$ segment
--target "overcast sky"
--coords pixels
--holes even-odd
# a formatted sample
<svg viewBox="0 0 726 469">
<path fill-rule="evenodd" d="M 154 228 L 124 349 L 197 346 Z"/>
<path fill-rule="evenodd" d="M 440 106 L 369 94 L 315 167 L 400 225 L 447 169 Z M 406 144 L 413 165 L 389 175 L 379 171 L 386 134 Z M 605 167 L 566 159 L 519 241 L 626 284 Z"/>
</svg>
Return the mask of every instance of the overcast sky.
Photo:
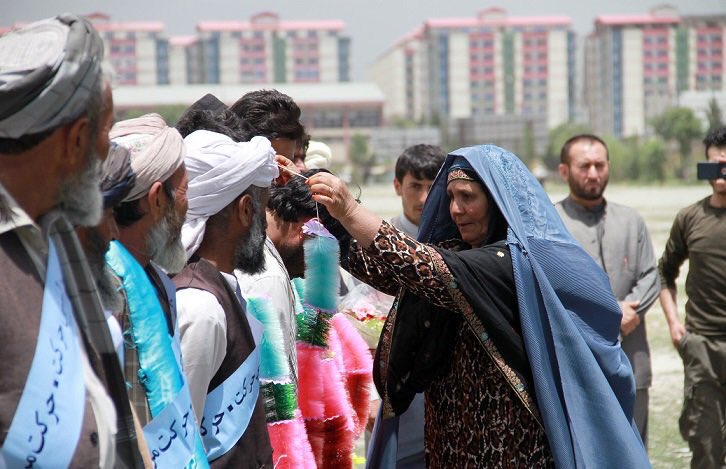
<svg viewBox="0 0 726 469">
<path fill-rule="evenodd" d="M 397 40 L 420 25 L 426 18 L 443 17 L 473 17 L 480 10 L 494 6 L 503 6 L 512 15 L 566 15 L 572 18 L 575 30 L 581 35 L 591 31 L 594 18 L 599 14 L 645 13 L 653 6 L 664 2 L 635 0 L 501 0 L 497 3 L 469 0 L 262 0 L 114 0 L 0 0 L 0 24 L 7 26 L 16 21 L 27 21 L 52 16 L 62 11 L 85 13 L 98 11 L 111 15 L 113 21 L 163 21 L 168 35 L 194 35 L 196 22 L 207 20 L 247 20 L 253 14 L 267 10 L 277 12 L 283 20 L 341 19 L 347 24 L 346 31 L 352 40 L 351 60 L 353 79 L 362 80 L 369 64 Z M 676 6 L 681 14 L 726 14 L 726 0 L 670 0 L 670 4 Z"/>
</svg>

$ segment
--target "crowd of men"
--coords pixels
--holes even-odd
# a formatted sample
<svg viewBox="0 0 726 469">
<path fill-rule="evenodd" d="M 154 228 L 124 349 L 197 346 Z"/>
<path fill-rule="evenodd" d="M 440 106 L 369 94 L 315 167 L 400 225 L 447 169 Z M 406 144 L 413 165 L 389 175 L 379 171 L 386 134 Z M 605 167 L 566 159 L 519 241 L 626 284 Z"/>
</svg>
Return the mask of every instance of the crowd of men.
<svg viewBox="0 0 726 469">
<path fill-rule="evenodd" d="M 287 389 L 297 390 L 296 316 L 300 306 L 292 279 L 305 275 L 304 225 L 320 214 L 303 179 L 319 170 L 306 168 L 309 155 L 316 169 L 329 163 L 331 153 L 305 133 L 299 108 L 291 98 L 272 89 L 247 93 L 229 107 L 210 94 L 191 105 L 173 128 L 156 113 L 114 123 L 111 75 L 103 66 L 103 43 L 87 19 L 63 14 L 0 36 L 0 362 L 0 467 L 161 467 L 196 466 L 269 467 L 280 463 L 280 444 L 265 389 L 261 390 L 259 345 L 264 341 L 262 324 L 246 311 L 247 298 L 264 293 L 280 331 Z M 723 467 L 726 445 L 726 178 L 711 180 L 712 195 L 679 211 L 659 263 L 643 219 L 631 208 L 606 200 L 610 156 L 605 142 L 596 135 L 576 135 L 563 145 L 559 172 L 571 191 L 556 207 L 570 232 L 607 274 L 622 311 L 621 343 L 633 367 L 636 385 L 635 423 L 647 448 L 649 388 L 652 374 L 644 315 L 659 297 L 673 342 L 684 360 L 685 393 L 680 428 L 693 453 L 692 467 Z M 402 199 L 403 212 L 391 220 L 392 225 L 416 237 L 426 195 L 447 153 L 432 145 L 414 145 L 402 154 L 395 168 L 394 190 Z M 424 467 L 423 398 L 420 394 L 401 419 L 398 467 Z M 707 161 L 726 163 L 726 127 L 709 134 L 704 141 Z M 684 260 L 689 261 L 685 323 L 678 314 L 676 280 Z"/>
</svg>

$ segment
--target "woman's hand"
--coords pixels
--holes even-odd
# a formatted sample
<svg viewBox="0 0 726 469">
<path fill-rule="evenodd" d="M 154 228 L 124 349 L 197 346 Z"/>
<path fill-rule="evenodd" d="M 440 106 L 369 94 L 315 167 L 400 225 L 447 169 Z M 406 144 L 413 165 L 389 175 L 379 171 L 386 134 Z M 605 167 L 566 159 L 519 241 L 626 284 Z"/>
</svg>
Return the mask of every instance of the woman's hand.
<svg viewBox="0 0 726 469">
<path fill-rule="evenodd" d="M 382 222 L 381 218 L 366 209 L 355 200 L 344 183 L 337 177 L 330 173 L 318 172 L 310 177 L 307 181 L 315 201 L 324 205 L 332 217 L 340 221 L 349 234 L 363 246 L 370 246 Z"/>
<path fill-rule="evenodd" d="M 297 174 L 299 174 L 299 169 L 295 165 L 293 161 L 282 155 L 276 154 L 275 159 L 279 169 L 279 176 L 275 180 L 276 185 L 280 186 L 284 185 L 293 177 Z"/>
<path fill-rule="evenodd" d="M 331 216 L 342 222 L 348 217 L 352 216 L 358 206 L 358 203 L 349 191 L 345 183 L 332 174 L 324 172 L 319 172 L 308 178 L 307 183 L 311 190 L 314 200 L 324 205 L 327 209 Z"/>
</svg>

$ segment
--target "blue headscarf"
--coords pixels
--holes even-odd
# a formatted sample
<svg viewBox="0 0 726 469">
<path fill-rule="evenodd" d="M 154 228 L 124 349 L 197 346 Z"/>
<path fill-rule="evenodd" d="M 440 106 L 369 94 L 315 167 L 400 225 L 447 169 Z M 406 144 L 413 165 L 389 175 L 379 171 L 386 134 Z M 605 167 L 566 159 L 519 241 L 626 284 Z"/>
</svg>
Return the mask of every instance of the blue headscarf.
<svg viewBox="0 0 726 469">
<path fill-rule="evenodd" d="M 449 214 L 449 198 L 446 192 L 447 174 L 453 165 L 475 172 L 486 187 L 508 224 L 507 243 L 510 248 L 523 338 L 533 378 L 538 406 L 557 467 L 621 467 L 633 468 L 650 467 L 647 455 L 632 418 L 635 392 L 635 384 L 630 364 L 618 341 L 621 312 L 605 274 L 569 234 L 541 185 L 515 155 L 492 144 L 459 149 L 448 156 L 430 190 L 424 209 L 419 232 L 419 241 L 431 243 L 457 237 L 457 229 Z"/>
</svg>

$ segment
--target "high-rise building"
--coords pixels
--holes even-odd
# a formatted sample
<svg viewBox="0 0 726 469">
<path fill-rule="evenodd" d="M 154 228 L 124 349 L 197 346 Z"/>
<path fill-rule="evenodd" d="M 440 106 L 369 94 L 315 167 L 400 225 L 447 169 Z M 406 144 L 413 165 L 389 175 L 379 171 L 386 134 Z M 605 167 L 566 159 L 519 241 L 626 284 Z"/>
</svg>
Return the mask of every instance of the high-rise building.
<svg viewBox="0 0 726 469">
<path fill-rule="evenodd" d="M 333 20 L 317 21 L 282 21 L 276 13 L 264 12 L 251 17 L 248 22 L 236 21 L 218 21 L 200 22 L 197 26 L 201 63 L 202 82 L 218 84 L 287 83 L 323 83 L 346 82 L 350 80 L 349 66 L 350 40 L 343 32 L 345 25 L 342 21 Z"/>
<path fill-rule="evenodd" d="M 603 15 L 596 18 L 594 31 L 585 40 L 584 99 L 590 124 L 596 132 L 621 137 L 648 134 L 648 121 L 669 107 L 677 104 L 679 93 L 688 90 L 724 90 L 724 74 L 726 15 L 694 16 L 681 16 L 674 7 L 662 6 L 641 15 Z"/>
<path fill-rule="evenodd" d="M 163 22 L 117 22 L 111 21 L 109 16 L 101 13 L 94 13 L 87 16 L 92 22 L 103 40 L 105 48 L 105 57 L 113 67 L 118 84 L 125 85 L 147 85 L 166 84 L 170 83 L 169 56 L 169 42 L 164 32 L 165 26 Z"/>
<path fill-rule="evenodd" d="M 543 116 L 549 128 L 569 120 L 574 113 L 575 38 L 570 18 L 565 16 L 511 17 L 500 7 L 481 11 L 475 18 L 439 18 L 426 20 L 422 26 L 393 45 L 369 68 L 369 77 L 379 85 L 386 96 L 386 118 L 402 118 L 417 120 L 458 119 L 497 115 Z"/>
</svg>

